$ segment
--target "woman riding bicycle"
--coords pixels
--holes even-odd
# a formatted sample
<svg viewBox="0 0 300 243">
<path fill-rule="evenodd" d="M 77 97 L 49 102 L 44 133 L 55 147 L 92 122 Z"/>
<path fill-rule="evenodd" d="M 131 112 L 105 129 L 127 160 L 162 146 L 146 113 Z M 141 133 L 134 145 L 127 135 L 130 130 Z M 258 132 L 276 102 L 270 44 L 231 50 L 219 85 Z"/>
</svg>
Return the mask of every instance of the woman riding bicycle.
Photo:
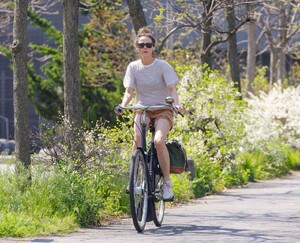
<svg viewBox="0 0 300 243">
<path fill-rule="evenodd" d="M 136 93 L 136 105 L 152 105 L 165 104 L 165 98 L 171 95 L 174 99 L 174 104 L 181 113 L 183 109 L 179 102 L 176 86 L 179 82 L 179 79 L 174 70 L 167 62 L 154 57 L 153 57 L 156 41 L 151 32 L 148 28 L 144 27 L 139 30 L 134 44 L 140 59 L 130 63 L 127 68 L 123 83 L 125 91 L 120 107 L 126 107 L 132 99 L 135 91 Z M 164 109 L 162 110 L 157 110 L 147 111 L 147 116 L 146 120 L 148 129 L 150 122 L 153 122 L 155 130 L 154 141 L 160 166 L 163 174 L 163 193 L 162 197 L 164 201 L 170 201 L 174 200 L 174 194 L 172 188 L 172 182 L 169 175 L 170 171 L 170 160 L 168 151 L 165 144 L 169 132 L 173 125 L 173 111 L 169 109 Z M 136 148 L 141 146 L 140 112 L 136 112 L 134 120 L 134 133 L 133 152 Z M 117 114 L 121 115 L 124 111 L 120 110 Z"/>
</svg>

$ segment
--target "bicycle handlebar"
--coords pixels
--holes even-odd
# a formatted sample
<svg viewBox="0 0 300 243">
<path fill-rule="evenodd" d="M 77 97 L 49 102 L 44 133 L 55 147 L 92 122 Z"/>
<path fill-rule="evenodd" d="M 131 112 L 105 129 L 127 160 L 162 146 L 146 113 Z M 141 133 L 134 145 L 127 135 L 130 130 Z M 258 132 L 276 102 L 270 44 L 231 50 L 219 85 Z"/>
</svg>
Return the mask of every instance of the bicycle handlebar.
<svg viewBox="0 0 300 243">
<path fill-rule="evenodd" d="M 174 98 L 170 96 L 165 98 L 167 99 L 166 100 L 167 104 L 157 105 L 151 105 L 147 106 L 139 105 L 123 107 L 119 105 L 115 107 L 115 113 L 119 115 L 121 115 L 122 114 L 124 109 L 137 110 L 144 110 L 142 111 L 149 110 L 155 110 L 167 108 L 172 108 L 174 112 L 181 115 L 183 118 L 183 115 L 173 103 L 174 102 Z"/>
</svg>

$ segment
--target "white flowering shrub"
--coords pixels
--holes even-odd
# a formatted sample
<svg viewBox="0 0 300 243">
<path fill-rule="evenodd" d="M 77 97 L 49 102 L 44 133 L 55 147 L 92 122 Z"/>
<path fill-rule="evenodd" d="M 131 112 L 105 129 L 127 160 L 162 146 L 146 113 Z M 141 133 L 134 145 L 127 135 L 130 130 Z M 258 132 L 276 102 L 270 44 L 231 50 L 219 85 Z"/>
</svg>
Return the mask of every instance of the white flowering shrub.
<svg viewBox="0 0 300 243">
<path fill-rule="evenodd" d="M 268 93 L 262 92 L 257 96 L 250 94 L 250 98 L 247 100 L 248 108 L 246 112 L 247 116 L 244 122 L 245 124 L 247 135 L 245 138 L 250 145 L 254 146 L 271 141 L 280 140 L 291 147 L 300 148 L 300 86 L 296 87 L 290 87 L 283 89 L 281 83 L 276 83 Z"/>
</svg>

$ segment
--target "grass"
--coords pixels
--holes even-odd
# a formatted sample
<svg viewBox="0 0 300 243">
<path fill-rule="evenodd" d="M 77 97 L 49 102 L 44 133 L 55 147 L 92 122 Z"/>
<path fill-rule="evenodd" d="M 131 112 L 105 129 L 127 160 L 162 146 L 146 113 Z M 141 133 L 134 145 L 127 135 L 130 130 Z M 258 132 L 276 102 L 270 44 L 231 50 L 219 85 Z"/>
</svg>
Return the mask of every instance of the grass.
<svg viewBox="0 0 300 243">
<path fill-rule="evenodd" d="M 80 227 L 74 222 L 74 216 L 67 216 L 62 218 L 54 216 L 44 216 L 39 214 L 39 212 L 36 212 L 36 215 L 31 215 L 26 212 L 4 212 L 2 209 L 0 212 L 0 237 L 26 237 L 34 235 L 39 235 L 60 234 L 69 233 L 70 231 L 74 231 Z"/>
<path fill-rule="evenodd" d="M 75 230 L 78 226 L 74 219 L 74 215 L 70 211 L 63 214 L 53 210 L 53 205 L 51 205 L 51 198 L 59 196 L 55 192 L 51 195 L 49 190 L 45 191 L 45 186 L 32 185 L 28 186 L 22 185 L 22 182 L 16 182 L 15 174 L 9 173 L 0 175 L 0 180 L 1 184 L 0 189 L 1 204 L 0 211 L 0 236 L 8 237 L 6 236 L 21 237 L 35 235 L 42 235 L 56 233 L 66 233 Z"/>
</svg>

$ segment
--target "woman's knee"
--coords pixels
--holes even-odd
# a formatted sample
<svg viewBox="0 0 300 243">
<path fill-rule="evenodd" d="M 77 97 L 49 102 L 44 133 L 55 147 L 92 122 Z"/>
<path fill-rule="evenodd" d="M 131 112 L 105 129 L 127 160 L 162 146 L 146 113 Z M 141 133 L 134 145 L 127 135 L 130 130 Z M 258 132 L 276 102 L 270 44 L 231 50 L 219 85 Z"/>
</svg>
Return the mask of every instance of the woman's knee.
<svg viewBox="0 0 300 243">
<path fill-rule="evenodd" d="M 142 138 L 141 134 L 137 133 L 139 134 L 135 134 L 134 137 L 134 141 L 139 144 L 141 143 Z"/>
<path fill-rule="evenodd" d="M 156 147 L 157 149 L 158 147 L 158 149 L 166 146 L 165 143 L 165 139 L 164 139 L 161 137 L 157 138 L 154 139 L 154 143 Z"/>
</svg>

